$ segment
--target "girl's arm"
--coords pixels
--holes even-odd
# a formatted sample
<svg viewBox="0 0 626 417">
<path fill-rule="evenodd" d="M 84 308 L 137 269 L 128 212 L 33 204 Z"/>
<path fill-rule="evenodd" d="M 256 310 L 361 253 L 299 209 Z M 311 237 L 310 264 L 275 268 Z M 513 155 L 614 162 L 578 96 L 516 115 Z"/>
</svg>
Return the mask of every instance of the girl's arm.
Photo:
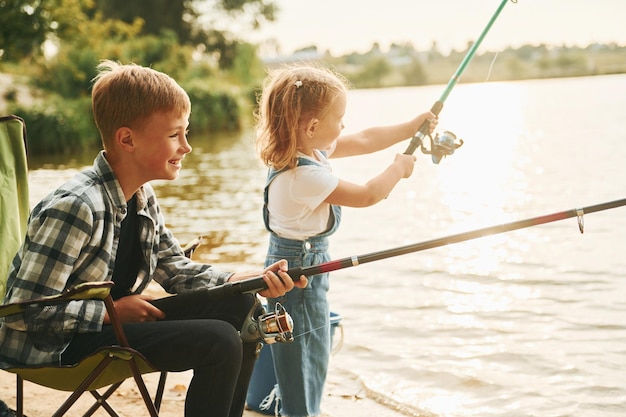
<svg viewBox="0 0 626 417">
<path fill-rule="evenodd" d="M 416 157 L 412 155 L 397 154 L 393 163 L 386 170 L 363 185 L 359 185 L 342 180 L 340 180 L 336 188 L 325 200 L 326 203 L 350 207 L 366 207 L 375 204 L 388 196 L 397 183 L 403 178 L 408 178 L 412 173 Z"/>
<path fill-rule="evenodd" d="M 340 136 L 336 142 L 336 147 L 330 157 L 335 158 L 371 153 L 377 151 L 387 148 L 401 141 L 412 137 L 426 120 L 430 120 L 430 132 L 434 131 L 437 124 L 437 117 L 430 111 L 419 115 L 410 121 L 403 123 L 394 125 L 374 127 L 369 128 L 357 133 Z"/>
</svg>

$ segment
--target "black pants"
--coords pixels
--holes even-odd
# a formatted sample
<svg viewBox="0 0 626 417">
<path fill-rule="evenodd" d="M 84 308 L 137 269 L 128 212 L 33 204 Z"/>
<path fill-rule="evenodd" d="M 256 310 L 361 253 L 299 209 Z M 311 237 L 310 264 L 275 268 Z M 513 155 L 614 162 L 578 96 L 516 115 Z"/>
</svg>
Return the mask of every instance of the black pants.
<svg viewBox="0 0 626 417">
<path fill-rule="evenodd" d="M 140 352 L 158 369 L 168 371 L 180 371 L 193 370 L 193 377 L 189 386 L 185 406 L 185 417 L 240 417 L 243 413 L 248 386 L 256 358 L 257 343 L 243 343 L 238 333 L 248 313 L 256 303 L 256 296 L 250 294 L 219 300 L 208 300 L 203 289 L 152 301 L 154 305 L 165 313 L 165 319 L 154 322 L 130 323 L 122 325 L 131 347 Z M 74 364 L 100 347 L 117 343 L 111 325 L 105 325 L 100 333 L 77 333 L 62 356 L 62 364 Z M 257 304 L 254 316 L 259 316 L 262 307 Z"/>
</svg>

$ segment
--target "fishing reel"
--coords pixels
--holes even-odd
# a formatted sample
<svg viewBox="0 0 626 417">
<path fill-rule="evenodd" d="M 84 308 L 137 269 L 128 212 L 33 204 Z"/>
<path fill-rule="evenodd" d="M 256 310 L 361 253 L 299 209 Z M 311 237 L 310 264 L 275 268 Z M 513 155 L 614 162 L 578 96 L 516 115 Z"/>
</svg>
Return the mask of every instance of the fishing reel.
<svg viewBox="0 0 626 417">
<path fill-rule="evenodd" d="M 425 154 L 430 154 L 433 163 L 438 164 L 445 157 L 453 154 L 463 143 L 462 139 L 457 140 L 457 138 L 455 134 L 449 131 L 445 131 L 440 135 L 437 133 L 434 139 L 431 135 L 428 135 L 430 142 L 430 149 L 425 149 L 425 147 L 421 145 L 422 152 Z"/>
<path fill-rule="evenodd" d="M 241 337 L 244 342 L 263 342 L 267 344 L 272 344 L 276 342 L 293 342 L 293 321 L 291 317 L 284 307 L 279 303 L 277 303 L 273 312 L 266 313 L 264 308 L 262 309 L 263 313 L 255 318 L 254 314 L 260 303 L 257 302 L 248 315 L 243 325 L 240 333 Z"/>
</svg>

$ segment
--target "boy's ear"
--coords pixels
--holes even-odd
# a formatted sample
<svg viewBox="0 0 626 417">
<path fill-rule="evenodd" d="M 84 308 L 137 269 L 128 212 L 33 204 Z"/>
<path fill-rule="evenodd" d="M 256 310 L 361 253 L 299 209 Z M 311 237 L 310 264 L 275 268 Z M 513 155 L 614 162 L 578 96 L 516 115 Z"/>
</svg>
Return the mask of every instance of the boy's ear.
<svg viewBox="0 0 626 417">
<path fill-rule="evenodd" d="M 122 149 L 131 153 L 134 149 L 134 144 L 132 132 L 132 129 L 125 127 L 121 127 L 116 130 L 115 136 L 115 143 Z"/>
<path fill-rule="evenodd" d="M 315 118 L 313 119 L 311 119 L 311 120 L 307 125 L 306 133 L 309 138 L 312 138 L 319 124 L 319 120 Z"/>
</svg>

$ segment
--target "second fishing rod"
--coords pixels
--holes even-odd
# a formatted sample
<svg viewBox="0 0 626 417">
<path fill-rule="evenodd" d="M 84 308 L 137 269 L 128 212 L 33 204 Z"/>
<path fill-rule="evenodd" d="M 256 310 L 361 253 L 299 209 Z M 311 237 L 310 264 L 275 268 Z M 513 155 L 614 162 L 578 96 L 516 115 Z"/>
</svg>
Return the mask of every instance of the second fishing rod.
<svg viewBox="0 0 626 417">
<path fill-rule="evenodd" d="M 535 226 L 575 217 L 577 218 L 579 231 L 584 233 L 584 214 L 588 214 L 624 206 L 626 206 L 626 198 L 617 200 L 563 211 L 474 230 L 423 242 L 356 256 L 352 256 L 307 267 L 290 269 L 287 273 L 296 281 L 303 275 L 308 276 L 354 267 L 362 264 L 425 250 L 461 242 L 482 237 Z M 255 293 L 268 288 L 262 277 L 256 277 L 245 280 L 230 282 L 206 290 L 211 297 L 219 298 L 230 297 L 246 293 Z"/>
</svg>

